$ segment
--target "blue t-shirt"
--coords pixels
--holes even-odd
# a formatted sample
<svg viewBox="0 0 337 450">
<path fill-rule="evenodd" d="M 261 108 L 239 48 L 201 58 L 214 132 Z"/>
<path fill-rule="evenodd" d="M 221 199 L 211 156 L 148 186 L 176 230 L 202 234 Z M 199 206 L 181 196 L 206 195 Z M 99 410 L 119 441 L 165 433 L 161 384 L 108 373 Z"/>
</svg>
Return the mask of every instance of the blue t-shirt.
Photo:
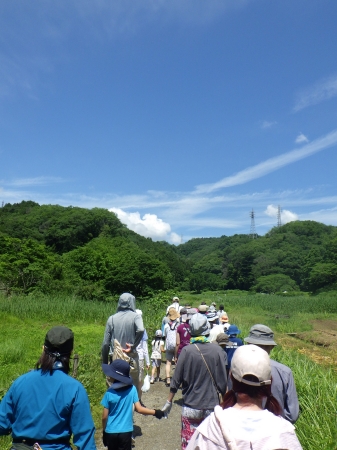
<svg viewBox="0 0 337 450">
<path fill-rule="evenodd" d="M 14 381 L 0 404 L 0 435 L 4 435 L 11 431 L 13 439 L 30 438 L 37 441 L 50 441 L 50 445 L 46 442 L 42 446 L 44 450 L 59 450 L 70 449 L 70 445 L 60 442 L 54 442 L 60 439 L 67 440 L 73 433 L 73 443 L 82 450 L 95 450 L 96 446 L 94 438 L 95 430 L 94 424 L 91 416 L 89 400 L 86 392 L 82 384 L 60 370 L 54 370 L 51 375 L 49 372 L 44 375 L 40 369 L 30 371 Z"/>
<path fill-rule="evenodd" d="M 231 365 L 231 361 L 233 357 L 235 351 L 238 347 L 243 345 L 243 341 L 239 338 L 235 337 L 229 337 L 229 341 L 226 346 L 225 349 L 225 350 L 227 354 L 227 366 L 230 370 Z"/>
<path fill-rule="evenodd" d="M 118 389 L 114 389 L 111 387 L 107 390 L 100 404 L 105 408 L 109 410 L 109 414 L 105 431 L 108 433 L 123 433 L 133 431 L 133 404 L 139 401 L 138 395 L 136 387 L 132 385 L 133 386 Z"/>
</svg>

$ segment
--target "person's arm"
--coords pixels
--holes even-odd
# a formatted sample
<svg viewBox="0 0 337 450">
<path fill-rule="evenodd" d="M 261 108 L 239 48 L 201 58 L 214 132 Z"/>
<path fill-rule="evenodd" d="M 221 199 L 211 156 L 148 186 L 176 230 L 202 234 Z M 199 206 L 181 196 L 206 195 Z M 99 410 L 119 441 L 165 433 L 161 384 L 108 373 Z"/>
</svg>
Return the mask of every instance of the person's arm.
<svg viewBox="0 0 337 450">
<path fill-rule="evenodd" d="M 175 353 L 175 357 L 177 360 L 177 355 L 180 343 L 180 335 L 177 331 L 176 336 L 176 342 Z"/>
<path fill-rule="evenodd" d="M 165 415 L 165 413 L 161 410 L 150 409 L 142 406 L 138 400 L 134 405 L 135 407 L 136 412 L 137 412 L 143 415 L 150 415 L 154 416 L 158 419 L 160 419 L 164 417 Z"/>
<path fill-rule="evenodd" d="M 215 369 L 215 371 L 213 377 L 215 374 L 215 381 L 217 385 L 218 391 L 223 395 L 226 393 L 227 389 L 227 373 L 226 369 L 227 361 L 227 354 L 221 349 L 220 348 L 221 351 L 218 358 L 218 363 Z"/>
<path fill-rule="evenodd" d="M 103 364 L 108 364 L 109 358 L 109 354 L 110 346 L 112 351 L 113 351 L 113 343 L 112 339 L 113 335 L 113 321 L 112 316 L 110 316 L 107 321 L 103 340 L 102 347 L 102 360 Z"/>
<path fill-rule="evenodd" d="M 95 433 L 95 427 L 92 419 L 89 400 L 86 392 L 83 386 L 78 382 L 78 389 L 72 405 L 72 409 L 70 421 L 70 427 L 73 434 L 73 443 L 77 448 L 79 450 L 96 450 L 96 445 L 94 437 Z"/>
<path fill-rule="evenodd" d="M 103 431 L 105 431 L 108 417 L 109 410 L 107 408 L 103 408 L 102 419 L 102 427 Z"/>
<path fill-rule="evenodd" d="M 147 370 L 149 369 L 150 365 L 149 355 L 148 350 L 148 342 L 149 341 L 145 340 L 143 342 L 143 347 L 144 357 L 147 368 Z"/>
<path fill-rule="evenodd" d="M 134 325 L 135 327 L 135 338 L 134 342 L 132 346 L 132 351 L 135 351 L 136 348 L 141 341 L 144 333 L 144 326 L 143 321 L 141 315 L 137 315 L 135 319 Z"/>
<path fill-rule="evenodd" d="M 290 372 L 289 375 L 286 390 L 284 402 L 284 410 L 285 418 L 292 423 L 295 423 L 299 416 L 299 404 L 295 384 L 292 372 Z"/>
<path fill-rule="evenodd" d="M 12 386 L 7 392 L 0 404 L 0 436 L 6 435 L 10 434 L 12 426 L 12 424 L 14 421 L 14 406 L 12 400 Z"/>
</svg>

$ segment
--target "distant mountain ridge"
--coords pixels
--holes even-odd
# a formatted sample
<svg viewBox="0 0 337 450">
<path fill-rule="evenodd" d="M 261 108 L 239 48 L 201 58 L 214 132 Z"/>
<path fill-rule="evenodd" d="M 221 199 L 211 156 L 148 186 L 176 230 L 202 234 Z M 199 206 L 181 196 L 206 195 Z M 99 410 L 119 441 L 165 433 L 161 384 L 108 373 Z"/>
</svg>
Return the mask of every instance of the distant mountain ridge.
<svg viewBox="0 0 337 450">
<path fill-rule="evenodd" d="M 214 238 L 196 238 L 178 246 L 171 245 L 164 241 L 155 242 L 127 229 L 114 213 L 102 208 L 63 207 L 58 205 L 40 205 L 32 201 L 23 201 L 15 204 L 5 204 L 0 210 L 0 288 L 7 293 L 40 291 L 44 292 L 67 291 L 91 300 L 103 300 L 128 290 L 139 296 L 151 295 L 155 291 L 169 289 L 200 291 L 204 290 L 237 289 L 261 292 L 304 291 L 316 292 L 328 289 L 335 289 L 337 284 L 337 228 L 312 221 L 296 221 L 272 229 L 264 236 L 252 239 L 247 235 L 239 234 Z"/>
</svg>

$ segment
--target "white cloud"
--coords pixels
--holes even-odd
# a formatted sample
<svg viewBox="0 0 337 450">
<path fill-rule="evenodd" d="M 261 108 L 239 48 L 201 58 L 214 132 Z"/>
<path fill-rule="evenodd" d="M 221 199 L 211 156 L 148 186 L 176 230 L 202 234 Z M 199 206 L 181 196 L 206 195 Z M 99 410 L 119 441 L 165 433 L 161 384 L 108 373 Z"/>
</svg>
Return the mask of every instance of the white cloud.
<svg viewBox="0 0 337 450">
<path fill-rule="evenodd" d="M 133 212 L 129 213 L 119 208 L 110 208 L 109 211 L 116 213 L 121 222 L 125 224 L 129 229 L 134 231 L 140 235 L 145 237 L 149 237 L 156 241 L 162 240 L 166 240 L 174 244 L 180 244 L 181 240 L 180 236 L 177 233 L 171 232 L 171 228 L 169 224 L 165 222 L 156 215 L 154 214 L 145 214 L 141 219 L 140 212 Z"/>
<path fill-rule="evenodd" d="M 285 224 L 292 221 L 298 220 L 298 215 L 288 210 L 282 209 L 281 207 L 281 224 Z M 264 212 L 267 216 L 275 218 L 277 218 L 278 214 L 278 207 L 277 207 L 272 204 L 270 204 Z"/>
<path fill-rule="evenodd" d="M 261 128 L 263 129 L 267 129 L 272 127 L 276 125 L 278 123 L 275 121 L 266 121 L 266 120 L 261 123 Z"/>
<path fill-rule="evenodd" d="M 62 178 L 58 177 L 38 176 L 40 177 L 26 178 L 21 178 L 15 179 L 5 184 L 11 186 L 21 187 L 30 186 L 45 185 L 49 184 L 58 183 L 64 181 Z"/>
<path fill-rule="evenodd" d="M 336 144 L 337 142 L 337 129 L 325 136 L 314 141 L 298 150 L 294 150 L 276 157 L 267 160 L 254 166 L 248 168 L 232 176 L 227 177 L 215 183 L 200 185 L 196 187 L 196 193 L 209 193 L 222 188 L 244 184 L 252 180 L 259 178 L 283 167 L 297 161 L 302 159 Z"/>
<path fill-rule="evenodd" d="M 309 106 L 317 104 L 323 101 L 329 100 L 333 97 L 337 96 L 337 74 L 328 78 L 322 79 L 312 86 L 304 90 L 298 94 L 293 111 L 297 112 Z"/>
<path fill-rule="evenodd" d="M 297 144 L 308 143 L 309 141 L 309 139 L 302 133 L 301 133 L 296 137 L 295 142 Z"/>
</svg>

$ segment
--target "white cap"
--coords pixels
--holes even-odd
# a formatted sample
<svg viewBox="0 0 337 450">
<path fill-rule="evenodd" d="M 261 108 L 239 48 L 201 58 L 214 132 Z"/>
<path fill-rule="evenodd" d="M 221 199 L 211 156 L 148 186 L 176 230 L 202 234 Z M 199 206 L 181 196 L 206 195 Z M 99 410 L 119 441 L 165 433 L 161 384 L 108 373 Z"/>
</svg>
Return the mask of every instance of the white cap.
<svg viewBox="0 0 337 450">
<path fill-rule="evenodd" d="M 270 359 L 268 353 L 256 345 L 244 345 L 236 349 L 233 356 L 231 364 L 231 371 L 232 375 L 237 381 L 254 386 L 262 386 L 271 384 L 271 372 Z M 259 380 L 258 382 L 250 381 L 243 378 L 249 375 L 253 375 Z"/>
</svg>

